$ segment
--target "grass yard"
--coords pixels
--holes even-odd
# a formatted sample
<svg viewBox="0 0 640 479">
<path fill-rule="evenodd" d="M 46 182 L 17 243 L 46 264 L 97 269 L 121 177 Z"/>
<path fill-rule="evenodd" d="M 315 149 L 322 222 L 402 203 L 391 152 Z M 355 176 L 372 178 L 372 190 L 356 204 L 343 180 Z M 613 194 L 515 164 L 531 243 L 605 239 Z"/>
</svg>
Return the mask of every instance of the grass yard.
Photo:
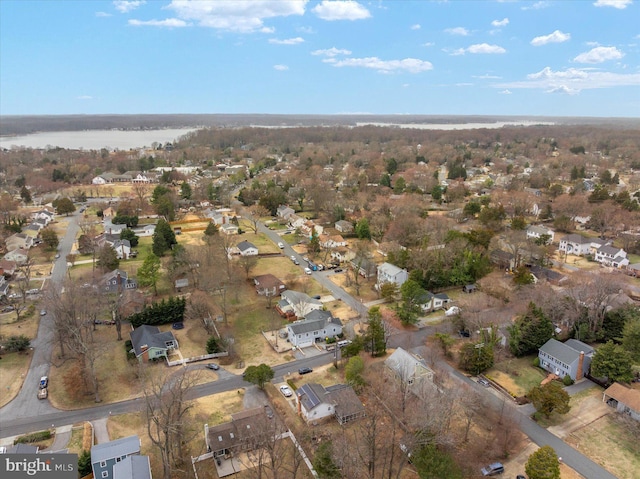
<svg viewBox="0 0 640 479">
<path fill-rule="evenodd" d="M 22 386 L 30 365 L 31 359 L 31 352 L 17 353 L 13 353 L 3 354 L 0 363 L 0 391 L 3 391 L 0 395 L 0 407 L 2 407 L 10 402 L 19 392 Z"/>
<path fill-rule="evenodd" d="M 108 403 L 131 399 L 140 396 L 140 389 L 137 377 L 137 363 L 127 361 L 125 352 L 124 341 L 129 338 L 125 327 L 122 332 L 123 341 L 117 341 L 116 326 L 98 325 L 95 334 L 95 343 L 100 349 L 97 365 L 97 374 L 101 400 Z M 65 377 L 73 371 L 75 361 L 56 361 L 58 353 L 56 348 L 53 353 L 53 361 L 51 366 L 50 375 L 49 399 L 54 407 L 65 410 L 87 407 L 95 405 L 93 394 L 84 395 L 79 401 L 70 394 L 65 384 Z M 158 363 L 157 367 L 165 367 Z"/>
<path fill-rule="evenodd" d="M 546 377 L 546 373 L 540 369 L 533 366 L 532 363 L 535 356 L 525 356 L 527 357 L 510 359 L 499 363 L 486 372 L 486 376 L 497 382 L 515 396 L 523 396 L 534 387 L 540 385 L 540 382 Z"/>
<path fill-rule="evenodd" d="M 635 433 L 623 420 L 619 414 L 609 414 L 584 427 L 569 436 L 564 440 L 621 479 L 635 479 L 640 469 L 640 441 L 638 441 L 638 430 L 636 425 Z"/>
<path fill-rule="evenodd" d="M 66 447 L 69 453 L 74 453 L 79 455 L 83 451 L 84 429 L 84 423 L 73 426 L 72 431 L 71 437 Z"/>
</svg>

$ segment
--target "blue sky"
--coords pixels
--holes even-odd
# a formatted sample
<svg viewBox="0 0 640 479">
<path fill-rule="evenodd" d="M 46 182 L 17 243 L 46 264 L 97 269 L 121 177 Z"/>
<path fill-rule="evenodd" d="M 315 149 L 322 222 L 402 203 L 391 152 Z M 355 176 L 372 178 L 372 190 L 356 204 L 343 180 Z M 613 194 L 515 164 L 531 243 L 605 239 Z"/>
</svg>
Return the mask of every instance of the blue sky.
<svg viewBox="0 0 640 479">
<path fill-rule="evenodd" d="M 625 117 L 640 117 L 640 0 L 557 0 L 541 1 L 507 0 L 444 1 L 216 0 L 60 1 L 0 0 L 0 114 L 201 113 L 332 114 L 527 115 Z"/>
</svg>

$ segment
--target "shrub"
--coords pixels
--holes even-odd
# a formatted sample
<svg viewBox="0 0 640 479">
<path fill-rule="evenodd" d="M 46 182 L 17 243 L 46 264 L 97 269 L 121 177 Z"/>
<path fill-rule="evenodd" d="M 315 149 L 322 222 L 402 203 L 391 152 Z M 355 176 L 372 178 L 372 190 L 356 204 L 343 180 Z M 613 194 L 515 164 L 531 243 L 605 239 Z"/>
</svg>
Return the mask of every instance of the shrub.
<svg viewBox="0 0 640 479">
<path fill-rule="evenodd" d="M 78 460 L 78 473 L 80 477 L 84 477 L 92 472 L 91 455 L 89 450 L 83 450 L 81 454 L 79 455 Z"/>
<path fill-rule="evenodd" d="M 19 444 L 26 444 L 38 442 L 50 439 L 52 436 L 51 431 L 47 430 L 46 431 L 42 431 L 29 434 L 21 436 L 14 440 L 14 445 Z"/>
<path fill-rule="evenodd" d="M 540 361 L 539 357 L 535 357 L 533 361 L 533 366 L 536 367 L 540 367 Z"/>
<path fill-rule="evenodd" d="M 564 376 L 562 380 L 564 386 L 569 386 L 573 384 L 574 384 L 574 380 L 568 374 Z"/>
<path fill-rule="evenodd" d="M 23 335 L 17 336 L 11 336 L 5 341 L 4 346 L 5 349 L 10 352 L 21 352 L 27 349 L 30 345 L 30 340 L 27 336 Z"/>
<path fill-rule="evenodd" d="M 137 358 L 136 357 L 135 352 L 131 351 L 133 350 L 133 346 L 131 340 L 126 340 L 124 344 L 126 355 L 128 360 L 132 360 Z"/>
<path fill-rule="evenodd" d="M 220 352 L 222 349 L 220 346 L 219 340 L 218 340 L 217 336 L 211 335 L 207 341 L 206 346 L 206 350 L 207 354 L 211 354 Z"/>
</svg>

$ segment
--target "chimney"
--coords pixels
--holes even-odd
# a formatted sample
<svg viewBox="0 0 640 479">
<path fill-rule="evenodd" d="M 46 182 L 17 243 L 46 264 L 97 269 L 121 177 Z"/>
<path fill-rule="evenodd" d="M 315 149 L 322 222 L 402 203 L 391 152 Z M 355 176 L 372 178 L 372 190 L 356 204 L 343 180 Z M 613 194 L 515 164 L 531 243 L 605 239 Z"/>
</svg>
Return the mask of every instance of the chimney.
<svg viewBox="0 0 640 479">
<path fill-rule="evenodd" d="M 296 394 L 297 398 L 297 412 L 300 417 L 301 415 L 301 396 L 300 394 Z"/>
<path fill-rule="evenodd" d="M 584 374 L 583 371 L 584 355 L 585 357 L 584 351 L 581 351 L 580 354 L 579 358 L 578 367 L 576 375 L 576 381 L 582 379 Z"/>
</svg>

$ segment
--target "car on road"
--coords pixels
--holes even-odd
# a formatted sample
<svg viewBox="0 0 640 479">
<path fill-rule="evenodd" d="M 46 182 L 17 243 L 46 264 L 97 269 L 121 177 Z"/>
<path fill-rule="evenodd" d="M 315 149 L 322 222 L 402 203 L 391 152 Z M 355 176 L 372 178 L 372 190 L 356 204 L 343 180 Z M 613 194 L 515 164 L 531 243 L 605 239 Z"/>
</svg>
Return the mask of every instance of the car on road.
<svg viewBox="0 0 640 479">
<path fill-rule="evenodd" d="M 314 294 L 313 299 L 320 300 L 321 298 L 321 296 L 319 295 L 315 295 Z"/>
<path fill-rule="evenodd" d="M 9 305 L 3 308 L 2 308 L 1 312 L 4 313 L 11 312 L 15 310 L 15 308 L 14 307 Z"/>
<path fill-rule="evenodd" d="M 483 476 L 491 476 L 498 475 L 504 473 L 504 467 L 501 463 L 497 462 L 489 465 L 481 469 L 481 472 Z"/>
<path fill-rule="evenodd" d="M 278 245 L 278 246 L 280 249 L 284 249 L 285 246 L 283 242 L 279 242 Z"/>
<path fill-rule="evenodd" d="M 313 372 L 313 369 L 309 367 L 303 367 L 298 370 L 299 374 L 302 375 L 307 374 Z"/>
<path fill-rule="evenodd" d="M 293 393 L 289 387 L 290 386 L 284 385 L 283 385 L 279 388 L 281 392 L 287 398 L 292 396 L 293 394 Z"/>
<path fill-rule="evenodd" d="M 292 256 L 290 257 L 293 262 L 295 262 L 297 260 L 295 256 L 294 255 L 290 255 Z"/>
<path fill-rule="evenodd" d="M 486 387 L 490 387 L 490 383 L 487 379 L 483 378 L 478 378 L 477 382 L 483 386 Z"/>
<path fill-rule="evenodd" d="M 216 371 L 220 369 L 219 365 L 215 363 L 211 363 L 204 366 L 208 369 L 214 370 Z"/>
<path fill-rule="evenodd" d="M 40 378 L 39 389 L 42 389 L 47 388 L 48 384 L 48 378 L 47 376 L 43 376 Z"/>
<path fill-rule="evenodd" d="M 40 311 L 40 316 L 45 316 L 47 313 L 47 311 L 43 309 L 43 310 Z"/>
<path fill-rule="evenodd" d="M 175 330 L 179 330 L 184 329 L 184 323 L 182 322 L 177 322 L 172 324 L 172 328 Z"/>
<path fill-rule="evenodd" d="M 56 259 L 60 258 L 60 254 L 58 252 L 55 256 L 55 260 Z"/>
<path fill-rule="evenodd" d="M 37 396 L 38 396 L 38 399 L 46 399 L 48 396 L 48 389 L 46 388 L 41 388 L 43 389 L 39 389 Z"/>
<path fill-rule="evenodd" d="M 336 268 L 335 271 L 335 273 L 339 273 L 343 272 L 343 269 L 341 268 Z"/>
<path fill-rule="evenodd" d="M 304 267 L 304 270 L 305 274 L 310 275 L 312 274 L 311 268 L 310 270 L 307 266 L 305 269 Z"/>
<path fill-rule="evenodd" d="M 300 264 L 298 260 L 296 259 L 293 261 L 295 265 L 299 265 Z"/>
</svg>

